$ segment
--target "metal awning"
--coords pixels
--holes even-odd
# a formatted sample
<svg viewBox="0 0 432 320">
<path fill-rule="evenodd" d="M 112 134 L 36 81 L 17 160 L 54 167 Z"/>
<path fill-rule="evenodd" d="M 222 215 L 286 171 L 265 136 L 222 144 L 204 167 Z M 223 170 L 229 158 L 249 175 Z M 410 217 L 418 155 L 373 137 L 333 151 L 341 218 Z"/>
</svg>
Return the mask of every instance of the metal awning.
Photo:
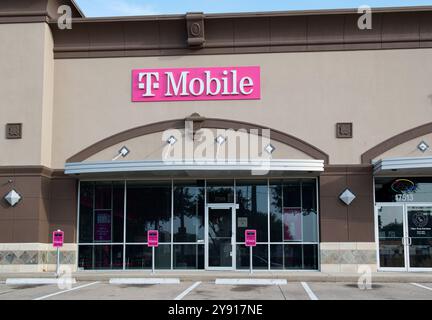
<svg viewBox="0 0 432 320">
<path fill-rule="evenodd" d="M 402 157 L 398 158 L 387 158 L 381 159 L 373 163 L 374 165 L 374 175 L 424 175 L 428 175 L 432 174 L 432 157 Z"/>
<path fill-rule="evenodd" d="M 147 176 L 205 176 L 214 175 L 227 177 L 228 176 L 269 175 L 276 176 L 292 175 L 296 173 L 300 173 L 312 175 L 317 175 L 324 171 L 324 160 L 297 160 L 291 159 L 287 160 L 273 159 L 267 160 L 227 161 L 204 160 L 181 161 L 119 161 L 66 163 L 65 166 L 65 174 L 106 175 L 132 173 Z"/>
</svg>

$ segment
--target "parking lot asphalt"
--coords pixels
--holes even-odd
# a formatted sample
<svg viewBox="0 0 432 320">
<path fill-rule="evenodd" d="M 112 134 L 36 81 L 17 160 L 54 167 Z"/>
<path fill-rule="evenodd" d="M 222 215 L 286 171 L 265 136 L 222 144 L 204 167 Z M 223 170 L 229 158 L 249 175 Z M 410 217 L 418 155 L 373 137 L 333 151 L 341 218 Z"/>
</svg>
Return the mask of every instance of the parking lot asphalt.
<svg viewBox="0 0 432 320">
<path fill-rule="evenodd" d="M 377 283 L 372 285 L 372 289 L 359 289 L 356 283 L 287 282 L 287 284 L 273 285 L 218 285 L 213 282 L 203 282 L 183 281 L 178 284 L 156 284 L 152 285 L 112 284 L 100 281 L 92 282 L 78 282 L 70 288 L 60 288 L 56 285 L 12 285 L 0 284 L 0 300 L 432 300 L 432 283 Z"/>
</svg>

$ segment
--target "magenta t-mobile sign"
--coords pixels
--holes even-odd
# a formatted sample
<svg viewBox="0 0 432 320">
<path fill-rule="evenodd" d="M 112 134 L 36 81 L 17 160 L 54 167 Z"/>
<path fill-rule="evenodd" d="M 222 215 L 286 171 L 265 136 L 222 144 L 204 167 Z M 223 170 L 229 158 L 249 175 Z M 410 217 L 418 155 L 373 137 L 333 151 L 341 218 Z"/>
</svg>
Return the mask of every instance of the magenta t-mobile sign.
<svg viewBox="0 0 432 320">
<path fill-rule="evenodd" d="M 179 68 L 157 69 L 137 69 L 132 71 L 132 102 L 140 102 L 175 101 L 206 100 L 255 100 L 260 99 L 261 95 L 260 80 L 260 67 L 256 66 L 248 66 L 246 67 L 223 67 L 201 68 Z"/>
</svg>

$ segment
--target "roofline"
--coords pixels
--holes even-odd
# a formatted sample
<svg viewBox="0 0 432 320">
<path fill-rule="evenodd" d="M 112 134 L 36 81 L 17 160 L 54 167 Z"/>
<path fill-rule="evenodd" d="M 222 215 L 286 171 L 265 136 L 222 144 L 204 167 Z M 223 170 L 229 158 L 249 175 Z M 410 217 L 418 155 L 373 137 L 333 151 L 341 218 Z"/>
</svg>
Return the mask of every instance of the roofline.
<svg viewBox="0 0 432 320">
<path fill-rule="evenodd" d="M 86 18 L 86 17 L 85 13 L 84 13 L 76 2 L 75 0 L 71 0 L 71 1 L 73 5 L 82 17 L 82 18 Z"/>
<path fill-rule="evenodd" d="M 358 8 L 348 8 L 344 9 L 331 9 L 309 10 L 272 11 L 249 12 L 213 13 L 208 13 L 198 12 L 208 19 L 244 18 L 261 17 L 275 17 L 298 16 L 327 15 L 352 14 L 358 14 Z M 83 13 L 74 0 L 70 0 L 73 2 L 77 9 L 83 16 L 82 18 L 74 18 L 74 21 L 81 22 L 104 22 L 127 21 L 140 21 L 163 20 L 177 20 L 184 19 L 186 14 L 139 15 L 135 16 L 117 16 L 95 17 L 88 17 Z M 430 6 L 416 6 L 394 7 L 372 7 L 371 10 L 375 13 L 396 13 L 419 12 L 432 11 L 432 5 Z"/>
</svg>

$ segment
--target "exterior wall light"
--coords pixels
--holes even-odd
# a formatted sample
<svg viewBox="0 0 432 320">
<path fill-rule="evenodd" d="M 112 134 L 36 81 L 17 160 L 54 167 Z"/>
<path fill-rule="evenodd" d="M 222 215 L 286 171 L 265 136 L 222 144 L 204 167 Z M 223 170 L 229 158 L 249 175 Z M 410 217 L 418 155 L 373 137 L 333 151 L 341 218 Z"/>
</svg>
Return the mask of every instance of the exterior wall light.
<svg viewBox="0 0 432 320">
<path fill-rule="evenodd" d="M 424 153 L 426 151 L 429 149 L 429 145 L 424 141 L 422 141 L 417 147 L 420 151 Z"/>
<path fill-rule="evenodd" d="M 170 136 L 167 141 L 168 144 L 170 145 L 174 145 L 177 141 L 177 140 L 174 136 Z"/>
<path fill-rule="evenodd" d="M 114 158 L 112 160 L 114 161 L 121 157 L 123 157 L 123 158 L 127 156 L 130 152 L 130 150 L 125 146 L 124 146 L 118 151 L 118 155 Z"/>
<path fill-rule="evenodd" d="M 218 145 L 221 145 L 225 143 L 226 141 L 226 137 L 224 137 L 221 135 L 219 135 L 215 140 Z"/>
<path fill-rule="evenodd" d="M 265 148 L 265 150 L 268 154 L 272 154 L 276 149 L 272 144 L 268 144 Z"/>
<path fill-rule="evenodd" d="M 13 189 L 4 197 L 4 198 L 8 204 L 12 207 L 14 207 L 22 198 L 20 194 L 18 193 Z"/>
<path fill-rule="evenodd" d="M 339 196 L 339 199 L 347 205 L 350 205 L 352 202 L 356 197 L 348 188 Z"/>
</svg>

